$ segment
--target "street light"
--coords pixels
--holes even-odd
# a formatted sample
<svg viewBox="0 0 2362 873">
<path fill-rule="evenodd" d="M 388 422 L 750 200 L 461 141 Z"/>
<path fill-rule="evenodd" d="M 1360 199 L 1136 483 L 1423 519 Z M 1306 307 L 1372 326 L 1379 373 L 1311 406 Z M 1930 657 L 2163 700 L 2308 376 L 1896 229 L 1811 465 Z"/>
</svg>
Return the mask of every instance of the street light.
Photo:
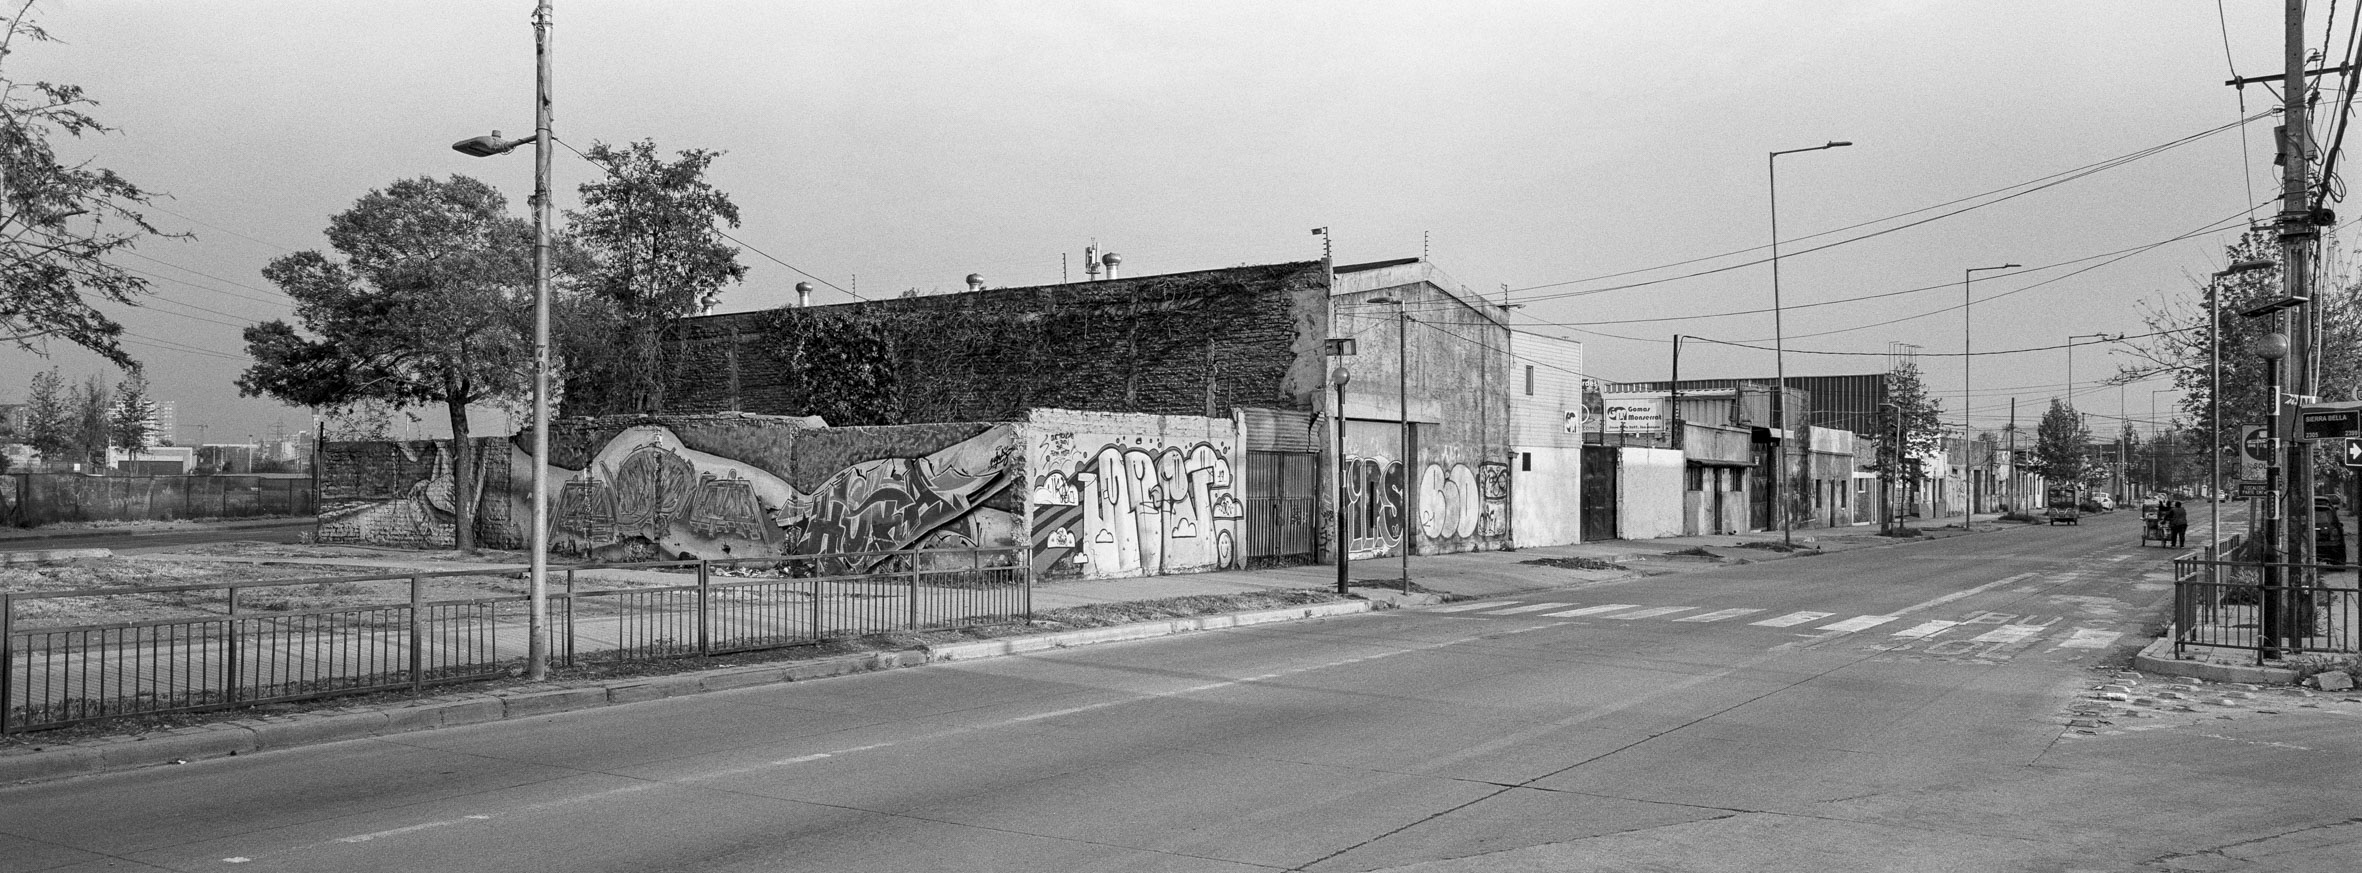
<svg viewBox="0 0 2362 873">
<path fill-rule="evenodd" d="M 2287 568 L 2281 566 L 2286 520 L 2282 490 L 2284 484 L 2282 448 L 2286 435 L 2286 417 L 2282 414 L 2283 396 L 2282 360 L 2290 353 L 2291 343 L 2287 334 L 2276 331 L 2257 338 L 2250 347 L 2251 351 L 2266 362 L 2268 393 L 2272 418 L 2270 462 L 2266 469 L 2266 484 L 2269 502 L 2264 547 L 2261 558 L 2262 605 L 2260 659 L 2276 659 L 2281 636 L 2292 628 L 2284 615 L 2288 599 L 2282 583 Z"/>
<path fill-rule="evenodd" d="M 1351 378 L 1349 369 L 1341 365 L 1333 368 L 1330 378 L 1335 390 L 1336 404 L 1333 419 L 1337 437 L 1337 491 L 1333 504 L 1334 544 L 1337 565 L 1336 590 L 1339 595 L 1349 595 L 1349 557 L 1345 517 L 1347 502 L 1347 488 L 1344 463 L 1346 442 L 1345 398 L 1347 385 Z"/>
<path fill-rule="evenodd" d="M 1410 572 L 1408 559 L 1411 551 L 1412 496 L 1415 492 L 1411 485 L 1412 457 L 1411 425 L 1408 419 L 1407 392 L 1408 375 L 1407 336 L 1408 319 L 1405 301 L 1387 296 L 1379 296 L 1363 301 L 1370 304 L 1393 305 L 1398 318 L 1398 417 L 1400 424 L 1399 449 L 1404 481 L 1405 504 L 1399 508 L 1401 532 L 1401 591 L 1408 595 L 1410 588 Z"/>
<path fill-rule="evenodd" d="M 2209 533 L 2210 543 L 2218 542 L 2221 535 L 2220 521 L 2222 474 L 2221 469 L 2222 447 L 2221 360 L 2221 323 L 2220 304 L 2223 290 L 2218 280 L 2209 292 L 2210 331 L 2210 379 L 2209 384 L 2211 448 L 2210 453 L 2209 507 L 2210 523 Z M 2276 268 L 2278 263 L 2265 259 L 2250 258 L 2236 261 L 2212 275 L 2215 280 L 2249 272 Z M 2213 565 L 2212 572 L 2219 574 L 2219 565 Z M 2212 581 L 2219 582 L 2219 575 Z"/>
<path fill-rule="evenodd" d="M 1962 428 L 1964 475 L 1969 499 L 1963 520 L 1963 529 L 1969 528 L 1977 506 L 1969 418 L 1972 399 L 1970 372 L 1973 356 L 1971 314 L 1972 300 L 1970 294 L 1972 275 L 1976 272 L 2019 268 L 2020 264 L 2011 263 L 1997 266 L 1968 268 L 1964 270 L 1963 289 L 1963 329 L 1964 335 Z"/>
<path fill-rule="evenodd" d="M 2110 335 L 2103 333 L 2072 335 L 2067 338 L 2067 362 L 2066 405 L 2073 409 L 2076 383 L 2074 377 L 2074 349 L 2079 339 L 2107 339 Z"/>
<path fill-rule="evenodd" d="M 549 653 L 547 582 L 549 421 L 551 268 L 549 235 L 551 146 L 551 9 L 549 0 L 540 0 L 533 15 L 537 57 L 535 114 L 536 134 L 528 139 L 508 140 L 495 133 L 454 143 L 453 149 L 477 158 L 505 154 L 529 141 L 535 145 L 534 229 L 534 352 L 532 466 L 530 503 L 528 648 L 525 678 L 536 681 L 546 678 Z"/>
<path fill-rule="evenodd" d="M 1773 151 L 1767 157 L 1771 234 L 1771 258 L 1775 324 L 1775 361 L 1777 388 L 1772 407 L 1773 421 L 1778 436 L 1773 452 L 1773 508 L 1778 516 L 1785 544 L 1792 545 L 1792 535 L 1785 489 L 1787 444 L 1787 435 L 1785 412 L 1784 335 L 1779 277 L 1779 233 L 1777 227 L 1776 158 L 1782 155 L 1851 146 L 1851 141 L 1830 141 L 1820 146 Z"/>
</svg>

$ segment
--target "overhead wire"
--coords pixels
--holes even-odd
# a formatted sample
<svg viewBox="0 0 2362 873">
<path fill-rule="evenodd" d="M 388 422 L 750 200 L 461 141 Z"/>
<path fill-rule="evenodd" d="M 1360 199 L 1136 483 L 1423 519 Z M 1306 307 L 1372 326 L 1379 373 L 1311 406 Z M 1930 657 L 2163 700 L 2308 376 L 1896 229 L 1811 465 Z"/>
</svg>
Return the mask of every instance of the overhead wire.
<svg viewBox="0 0 2362 873">
<path fill-rule="evenodd" d="M 868 302 L 870 298 L 847 289 L 775 256 L 747 242 L 719 227 L 710 227 L 715 233 L 770 261 L 856 299 Z M 615 169 L 594 159 L 578 148 L 553 135 L 552 140 L 564 146 L 586 162 L 598 167 L 608 174 L 610 178 L 618 178 Z"/>
<path fill-rule="evenodd" d="M 2264 112 L 2178 139 L 2105 160 L 1982 193 L 1810 235 L 1793 238 L 1797 242 L 1845 232 L 1964 203 L 1971 205 L 1925 218 L 1791 252 L 1783 257 L 1794 257 L 1882 236 L 1997 204 L 2126 165 L 2248 124 L 2273 114 Z M 1667 277 L 1619 285 L 1524 298 L 1525 303 L 1592 295 L 1655 285 L 1768 263 L 1768 257 Z M 1768 248 L 1768 244 L 1658 266 L 1511 289 L 1512 294 L 1627 276 L 1728 257 L 1747 255 Z"/>
</svg>

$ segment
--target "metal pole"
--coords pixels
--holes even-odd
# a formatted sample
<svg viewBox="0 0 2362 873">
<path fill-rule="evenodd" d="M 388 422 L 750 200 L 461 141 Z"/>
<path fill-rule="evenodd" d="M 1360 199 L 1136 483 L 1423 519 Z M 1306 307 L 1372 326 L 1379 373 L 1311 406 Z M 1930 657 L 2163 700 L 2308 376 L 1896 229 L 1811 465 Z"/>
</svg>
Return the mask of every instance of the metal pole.
<svg viewBox="0 0 2362 873">
<path fill-rule="evenodd" d="M 1771 235 L 1771 259 L 1775 325 L 1775 360 L 1777 391 L 1773 399 L 1772 416 L 1777 438 L 1774 449 L 1772 505 L 1779 521 L 1784 543 L 1792 546 L 1792 533 L 1786 489 L 1786 477 L 1788 432 L 1785 411 L 1787 397 L 1784 364 L 1784 334 L 1779 276 L 1779 235 L 1777 226 L 1776 177 L 1776 157 L 1785 154 L 1849 146 L 1849 141 L 1831 141 L 1819 146 L 1770 152 L 1767 158 Z"/>
<path fill-rule="evenodd" d="M 533 445 L 530 505 L 528 646 L 526 678 L 535 682 L 546 678 L 549 658 L 548 609 L 547 599 L 549 410 L 551 261 L 550 220 L 551 207 L 550 182 L 553 145 L 551 101 L 552 63 L 550 0 L 540 0 L 533 16 L 537 56 L 534 221 L 534 323 Z"/>
<path fill-rule="evenodd" d="M 1972 393 L 1971 364 L 1973 357 L 1971 309 L 1973 301 L 1971 297 L 1971 281 L 1974 272 L 2017 268 L 2018 264 L 2013 263 L 1998 266 L 1965 268 L 1963 282 L 1963 332 L 1964 340 L 1962 425 L 1964 474 L 1968 503 L 1964 512 L 1963 527 L 1967 528 L 1977 508 L 1975 479 L 1973 465 L 1973 447 L 1970 428 L 1970 408 L 1973 398 Z"/>
<path fill-rule="evenodd" d="M 1398 317 L 1398 409 L 1403 470 L 1405 503 L 1399 523 L 1402 529 L 1400 590 L 1407 595 L 1410 589 L 1410 574 L 1409 559 L 1412 548 L 1412 506 L 1415 490 L 1412 486 L 1412 426 L 1408 418 L 1408 399 L 1407 392 L 1409 363 L 1407 355 L 1407 333 L 1410 320 L 1407 315 L 1407 299 L 1397 298 L 1396 306 Z"/>
<path fill-rule="evenodd" d="M 1344 468 L 1346 433 L 1344 416 L 1346 379 L 1334 378 L 1336 401 L 1332 422 L 1337 435 L 1336 446 L 1337 487 L 1333 512 L 1335 528 L 1333 547 L 1336 553 L 1336 592 L 1341 595 L 1350 594 L 1348 546 L 1345 516 L 1347 505 L 1347 488 Z M 1333 375 L 1339 377 L 1348 375 L 1340 366 Z"/>
</svg>

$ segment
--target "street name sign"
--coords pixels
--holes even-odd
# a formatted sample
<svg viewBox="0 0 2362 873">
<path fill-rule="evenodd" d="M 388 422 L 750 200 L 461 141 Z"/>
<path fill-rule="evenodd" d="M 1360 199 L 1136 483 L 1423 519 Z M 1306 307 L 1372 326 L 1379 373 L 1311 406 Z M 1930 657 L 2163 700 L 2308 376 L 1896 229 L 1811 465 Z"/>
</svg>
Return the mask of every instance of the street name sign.
<svg viewBox="0 0 2362 873">
<path fill-rule="evenodd" d="M 2362 410 L 2313 407 L 2306 407 L 2299 410 L 2301 425 L 2299 438 L 2306 440 L 2320 440 L 2362 436 Z"/>
</svg>

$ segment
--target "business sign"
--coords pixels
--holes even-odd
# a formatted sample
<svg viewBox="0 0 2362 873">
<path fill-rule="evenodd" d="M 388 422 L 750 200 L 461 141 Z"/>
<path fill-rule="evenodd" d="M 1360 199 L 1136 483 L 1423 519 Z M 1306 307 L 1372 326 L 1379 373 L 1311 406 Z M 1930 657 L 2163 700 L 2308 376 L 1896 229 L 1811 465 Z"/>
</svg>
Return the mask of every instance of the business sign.
<svg viewBox="0 0 2362 873">
<path fill-rule="evenodd" d="M 2321 408 L 2304 408 L 2299 410 L 2301 425 L 2300 439 L 2309 440 L 2335 439 L 2362 436 L 2362 410 Z"/>
<path fill-rule="evenodd" d="M 2270 428 L 2262 426 L 2247 426 L 2242 428 L 2242 434 L 2239 478 L 2249 480 L 2262 480 L 2271 461 L 2271 451 Z"/>
<path fill-rule="evenodd" d="M 1604 398 L 1604 431 L 1612 433 L 1664 433 L 1667 425 L 1666 398 L 1662 396 L 1640 397 L 1609 397 Z"/>
<path fill-rule="evenodd" d="M 2243 481 L 2236 484 L 2235 498 L 2268 498 L 2270 494 L 2269 483 L 2260 481 Z"/>
</svg>

